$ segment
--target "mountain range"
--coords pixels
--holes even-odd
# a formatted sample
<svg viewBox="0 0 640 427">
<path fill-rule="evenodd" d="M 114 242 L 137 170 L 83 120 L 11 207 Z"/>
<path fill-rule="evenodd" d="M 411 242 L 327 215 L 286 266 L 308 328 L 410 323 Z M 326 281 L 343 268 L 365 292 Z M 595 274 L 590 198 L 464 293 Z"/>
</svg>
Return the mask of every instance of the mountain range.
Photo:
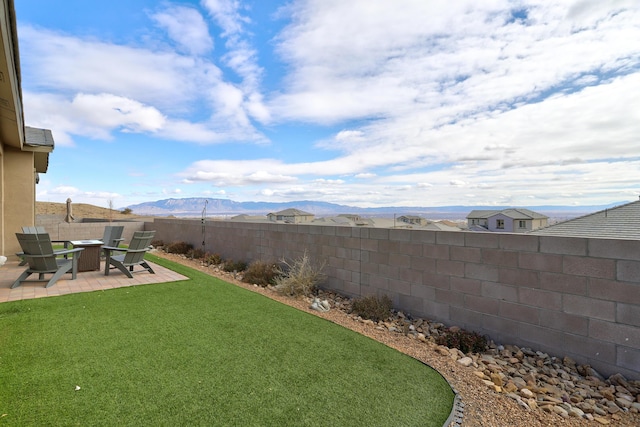
<svg viewBox="0 0 640 427">
<path fill-rule="evenodd" d="M 383 217 L 392 217 L 396 215 L 417 215 L 431 220 L 446 219 L 464 219 L 469 212 L 480 209 L 495 210 L 510 208 L 515 206 L 468 206 L 462 205 L 431 207 L 397 206 L 370 208 L 357 207 L 324 202 L 307 200 L 287 202 L 239 202 L 227 199 L 211 198 L 186 198 L 178 199 L 172 198 L 126 206 L 134 213 L 138 215 L 188 217 L 227 217 L 243 214 L 260 216 L 290 208 L 294 208 L 311 213 L 317 216 L 329 216 L 341 214 L 353 214 Z M 621 202 L 607 205 L 577 206 L 520 206 L 548 216 L 552 218 L 561 218 L 566 219 L 613 207 L 628 202 Z"/>
</svg>

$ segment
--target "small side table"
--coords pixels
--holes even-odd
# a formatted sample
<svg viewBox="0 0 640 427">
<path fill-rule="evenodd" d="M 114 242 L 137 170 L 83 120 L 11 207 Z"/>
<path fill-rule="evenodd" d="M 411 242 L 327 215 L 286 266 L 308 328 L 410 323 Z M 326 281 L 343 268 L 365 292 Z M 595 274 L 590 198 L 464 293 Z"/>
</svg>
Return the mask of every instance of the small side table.
<svg viewBox="0 0 640 427">
<path fill-rule="evenodd" d="M 104 243 L 100 240 L 76 240 L 74 241 L 70 241 L 74 248 L 84 248 L 84 251 L 82 251 L 78 260 L 78 271 L 80 272 L 100 270 L 100 251 L 101 247 Z"/>
</svg>

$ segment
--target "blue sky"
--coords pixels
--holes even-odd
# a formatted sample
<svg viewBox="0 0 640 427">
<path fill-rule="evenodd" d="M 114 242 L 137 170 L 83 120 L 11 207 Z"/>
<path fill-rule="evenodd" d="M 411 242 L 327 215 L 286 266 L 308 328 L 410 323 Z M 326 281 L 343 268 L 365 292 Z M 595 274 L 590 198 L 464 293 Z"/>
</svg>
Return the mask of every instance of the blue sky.
<svg viewBox="0 0 640 427">
<path fill-rule="evenodd" d="M 25 124 L 52 130 L 56 144 L 47 170 L 37 187 L 37 200 L 120 207 L 168 198 L 209 197 L 245 201 L 275 201 L 316 200 L 363 207 L 388 206 L 503 205 L 519 206 L 604 204 L 638 199 L 640 190 L 640 9 L 636 0 L 525 1 L 327 0 L 256 1 L 228 0 L 176 1 L 114 0 L 108 2 L 15 0 L 19 37 Z"/>
</svg>

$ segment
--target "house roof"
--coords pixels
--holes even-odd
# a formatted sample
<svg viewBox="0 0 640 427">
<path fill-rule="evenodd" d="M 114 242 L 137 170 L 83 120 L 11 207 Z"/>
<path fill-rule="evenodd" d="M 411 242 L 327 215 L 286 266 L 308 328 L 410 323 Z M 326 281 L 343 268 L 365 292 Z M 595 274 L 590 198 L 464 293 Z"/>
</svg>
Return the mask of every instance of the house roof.
<svg viewBox="0 0 640 427">
<path fill-rule="evenodd" d="M 496 210 L 474 210 L 470 212 L 467 216 L 467 218 L 480 219 L 487 219 L 496 215 L 501 214 L 510 218 L 518 220 L 521 219 L 525 220 L 538 219 L 547 219 L 548 217 L 542 214 L 523 208 L 508 208 L 510 209 Z"/>
<path fill-rule="evenodd" d="M 267 214 L 270 215 L 274 215 L 293 216 L 314 216 L 314 214 L 299 210 L 299 209 L 292 208 L 288 208 L 288 209 L 283 210 L 273 213 Z"/>
<path fill-rule="evenodd" d="M 611 238 L 620 239 L 629 239 L 640 240 L 640 200 L 582 216 L 530 232 L 529 234 L 540 235 L 579 237 Z"/>
<path fill-rule="evenodd" d="M 462 231 L 459 227 L 455 226 L 452 226 L 442 222 L 433 222 L 423 227 L 425 228 L 422 228 L 427 230 L 444 231 Z"/>
<path fill-rule="evenodd" d="M 499 210 L 472 210 L 467 216 L 466 218 L 482 219 L 486 219 L 500 212 Z"/>
<path fill-rule="evenodd" d="M 422 220 L 423 218 L 419 216 L 415 215 L 403 215 L 397 218 L 399 219 L 406 218 L 406 219 L 415 220 Z"/>
<path fill-rule="evenodd" d="M 0 139 L 3 145 L 11 146 L 18 149 L 22 149 L 24 141 L 24 125 L 21 84 L 20 65 L 17 24 L 13 0 L 6 0 L 0 5 L 2 22 L 0 26 L 0 69 L 2 80 L 0 87 L 0 125 Z"/>
<path fill-rule="evenodd" d="M 25 126 L 25 143 L 23 147 L 23 151 L 30 151 L 34 152 L 34 162 L 37 173 L 46 173 L 48 168 L 49 158 L 49 154 L 54 148 L 54 142 L 51 130 Z"/>
</svg>

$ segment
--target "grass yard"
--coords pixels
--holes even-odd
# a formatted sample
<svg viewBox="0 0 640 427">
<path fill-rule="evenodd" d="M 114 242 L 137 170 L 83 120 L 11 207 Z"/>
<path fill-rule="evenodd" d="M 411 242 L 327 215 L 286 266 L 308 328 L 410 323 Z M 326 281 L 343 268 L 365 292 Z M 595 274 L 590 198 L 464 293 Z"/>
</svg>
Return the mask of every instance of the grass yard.
<svg viewBox="0 0 640 427">
<path fill-rule="evenodd" d="M 0 425 L 60 425 L 115 425 L 301 426 L 442 426 L 451 411 L 454 394 L 440 374 L 414 359 L 345 328 L 186 267 L 153 256 L 154 261 L 187 276 L 192 280 L 13 302 L 0 304 Z"/>
</svg>

